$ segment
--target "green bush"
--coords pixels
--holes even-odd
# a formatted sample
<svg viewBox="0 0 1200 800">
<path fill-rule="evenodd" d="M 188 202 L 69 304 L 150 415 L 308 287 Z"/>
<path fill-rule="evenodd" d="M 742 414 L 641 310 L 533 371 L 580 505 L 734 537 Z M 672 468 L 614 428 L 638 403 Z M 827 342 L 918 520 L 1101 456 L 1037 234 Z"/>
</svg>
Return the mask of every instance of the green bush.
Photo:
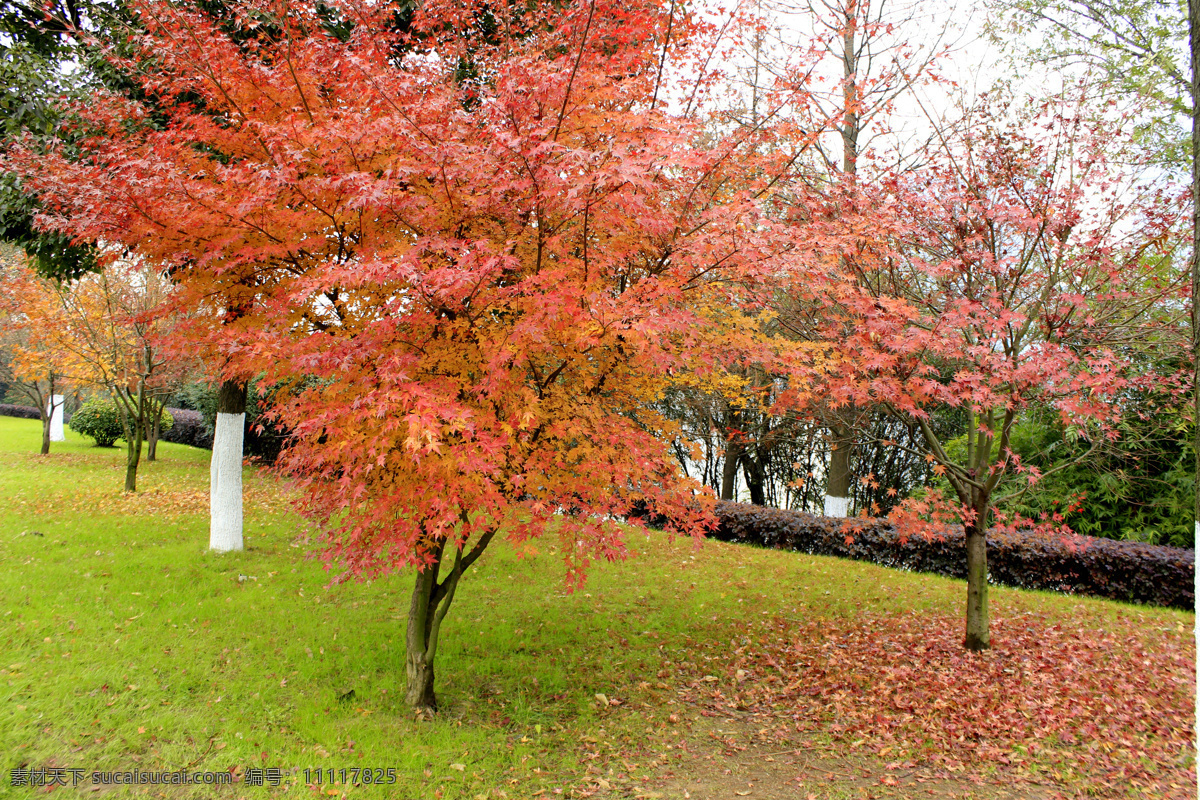
<svg viewBox="0 0 1200 800">
<path fill-rule="evenodd" d="M 114 401 L 107 398 L 93 397 L 88 400 L 75 412 L 69 423 L 69 427 L 76 432 L 94 439 L 97 447 L 112 447 L 116 440 L 123 437 L 123 430 L 118 410 Z"/>
<path fill-rule="evenodd" d="M 173 428 L 175 423 L 173 415 L 168 409 L 163 409 L 159 426 L 160 436 Z M 147 428 L 152 426 L 152 420 L 147 420 Z M 147 431 L 145 436 L 149 437 L 149 431 Z"/>
</svg>

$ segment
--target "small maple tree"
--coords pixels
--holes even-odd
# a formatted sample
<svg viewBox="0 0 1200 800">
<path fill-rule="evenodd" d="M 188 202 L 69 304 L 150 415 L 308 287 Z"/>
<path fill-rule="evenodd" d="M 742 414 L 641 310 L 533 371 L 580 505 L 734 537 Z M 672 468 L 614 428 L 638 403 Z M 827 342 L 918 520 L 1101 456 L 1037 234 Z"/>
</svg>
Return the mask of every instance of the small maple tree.
<svg viewBox="0 0 1200 800">
<path fill-rule="evenodd" d="M 54 346 L 54 328 L 61 324 L 50 296 L 42 292 L 36 277 L 22 259 L 14 258 L 0 263 L 0 276 L 8 290 L 0 302 L 0 323 L 4 327 L 0 336 L 0 352 L 4 360 L 0 367 L 0 377 L 12 393 L 23 396 L 37 408 L 42 426 L 41 455 L 50 453 L 54 396 L 62 394 L 70 384 L 66 377 L 66 360 Z M 59 400 L 56 406 L 61 415 L 63 401 Z"/>
<path fill-rule="evenodd" d="M 891 516 L 908 530 L 932 531 L 920 521 L 960 521 L 965 528 L 968 584 L 965 647 L 976 650 L 989 648 L 986 537 L 997 503 L 1039 478 L 1010 448 L 1014 425 L 1031 407 L 1053 408 L 1065 428 L 1094 443 L 1117 436 L 1117 423 L 1142 388 L 1187 384 L 1143 371 L 1142 353 L 1182 348 L 1184 282 L 1171 266 L 1186 203 L 1180 187 L 1140 180 L 1134 192 L 1119 165 L 1119 123 L 1090 118 L 1081 107 L 1062 101 L 1022 110 L 986 100 L 965 119 L 957 138 L 920 170 L 896 176 L 886 197 L 856 198 L 846 206 L 858 210 L 838 222 L 863 230 L 854 258 L 840 261 L 854 269 L 811 295 L 812 326 L 827 325 L 834 366 L 812 379 L 834 403 L 876 404 L 921 431 L 925 456 L 956 494 L 944 502 L 933 493 L 901 505 Z M 932 410 L 954 408 L 965 416 L 965 448 L 958 454 L 929 421 Z M 1053 519 L 1047 529 L 1066 530 Z"/>
<path fill-rule="evenodd" d="M 198 310 L 187 334 L 231 375 L 263 374 L 276 385 L 277 418 L 292 434 L 279 463 L 302 487 L 301 509 L 329 528 L 328 558 L 351 576 L 372 576 L 409 566 L 417 570 L 407 629 L 408 703 L 435 709 L 434 664 L 441 624 L 463 576 L 498 534 L 517 542 L 556 529 L 572 586 L 580 581 L 591 559 L 624 557 L 623 530 L 614 519 L 641 504 L 699 535 L 709 517 L 697 485 L 678 475 L 669 447 L 676 426 L 652 407 L 673 374 L 703 375 L 719 354 L 737 349 L 764 359 L 754 325 L 715 323 L 743 304 L 761 302 L 773 245 L 760 241 L 751 176 L 768 185 L 770 172 L 745 166 L 754 151 L 746 138 L 699 148 L 692 126 L 662 103 L 666 71 L 703 27 L 679 6 L 646 0 L 532 5 L 499 9 L 468 3 L 427 3 L 398 29 L 389 3 L 252 3 L 230 6 L 237 30 L 262 33 L 234 40 L 214 20 L 180 5 L 146 0 L 132 4 L 145 31 L 127 65 L 157 100 L 156 115 L 130 100 L 102 93 L 76 114 L 94 133 L 83 138 L 83 156 L 16 154 L 9 162 L 48 207 L 41 224 L 83 239 L 122 243 L 145 257 L 170 264 L 184 305 Z"/>
<path fill-rule="evenodd" d="M 20 266 L 11 277 L 10 327 L 23 341 L 13 349 L 16 374 L 32 380 L 48 373 L 77 386 L 93 386 L 109 393 L 117 405 L 127 447 L 125 491 L 135 491 L 143 444 L 162 408 L 163 368 L 167 360 L 159 346 L 165 329 L 170 323 L 163 308 L 171 293 L 163 275 L 145 264 L 108 260 L 100 271 L 62 282 L 40 276 L 29 265 Z"/>
</svg>

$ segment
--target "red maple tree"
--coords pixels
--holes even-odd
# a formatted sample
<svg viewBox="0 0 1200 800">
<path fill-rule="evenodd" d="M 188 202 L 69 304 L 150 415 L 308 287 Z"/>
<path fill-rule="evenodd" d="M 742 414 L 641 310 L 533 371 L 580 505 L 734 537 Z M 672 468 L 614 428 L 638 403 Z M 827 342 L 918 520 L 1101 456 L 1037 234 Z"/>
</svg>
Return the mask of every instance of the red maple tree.
<svg viewBox="0 0 1200 800">
<path fill-rule="evenodd" d="M 1187 382 L 1143 370 L 1146 354 L 1182 352 L 1186 286 L 1172 260 L 1181 241 L 1187 193 L 1144 172 L 1135 182 L 1122 162 L 1120 123 L 1087 114 L 1085 103 L 1062 100 L 1024 109 L 986 99 L 953 130 L 923 168 L 895 176 L 884 195 L 846 198 L 844 215 L 830 222 L 858 232 L 852 258 L 839 259 L 843 268 L 792 308 L 794 328 L 824 330 L 832 365 L 805 380 L 833 404 L 876 405 L 921 431 L 925 455 L 956 495 L 944 502 L 934 493 L 901 505 L 891 516 L 908 530 L 931 531 L 921 520 L 958 521 L 965 527 L 968 586 L 965 647 L 976 650 L 989 648 L 986 533 L 1006 497 L 1039 478 L 1035 468 L 1023 466 L 1010 445 L 1014 426 L 1031 408 L 1052 408 L 1072 435 L 1095 442 L 1118 435 L 1117 424 L 1139 391 L 1159 385 L 1177 393 Z M 965 448 L 953 448 L 929 421 L 932 411 L 954 409 L 965 417 Z"/>
<path fill-rule="evenodd" d="M 233 375 L 262 374 L 277 385 L 278 419 L 293 435 L 280 463 L 303 488 L 302 510 L 328 525 L 330 558 L 355 577 L 417 567 L 407 633 L 408 702 L 419 708 L 436 708 L 433 668 L 440 626 L 462 577 L 497 534 L 518 541 L 553 529 L 574 584 L 592 559 L 624 557 L 623 529 L 614 521 L 636 504 L 676 519 L 677 529 L 699 535 L 709 517 L 699 486 L 677 474 L 670 449 L 675 424 L 651 409 L 672 374 L 701 376 L 725 353 L 771 357 L 736 309 L 761 302 L 777 246 L 763 241 L 754 203 L 772 181 L 771 163 L 750 168 L 751 136 L 700 147 L 697 131 L 662 102 L 668 70 L 703 28 L 676 4 L 646 0 L 534 5 L 497 10 L 481 3 L 427 3 L 399 26 L 392 5 L 350 1 L 327 8 L 319 3 L 250 3 L 234 6 L 224 26 L 183 6 L 147 0 L 133 4 L 145 31 L 125 66 L 139 76 L 155 108 L 105 93 L 77 112 L 93 134 L 84 138 L 84 158 L 25 153 L 10 161 L 49 209 L 42 224 L 87 239 L 118 242 L 171 266 L 184 304 L 200 309 L 188 334 Z"/>
</svg>

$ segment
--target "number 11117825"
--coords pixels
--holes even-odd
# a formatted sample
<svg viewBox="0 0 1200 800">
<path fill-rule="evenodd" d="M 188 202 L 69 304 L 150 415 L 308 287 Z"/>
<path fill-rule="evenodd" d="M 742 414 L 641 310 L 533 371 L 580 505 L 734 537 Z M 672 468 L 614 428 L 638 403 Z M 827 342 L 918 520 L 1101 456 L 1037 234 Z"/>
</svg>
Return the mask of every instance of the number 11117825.
<svg viewBox="0 0 1200 800">
<path fill-rule="evenodd" d="M 328 768 L 323 770 L 305 768 L 303 771 L 305 783 L 310 785 L 329 784 L 359 784 L 363 785 L 384 784 L 395 784 L 397 779 L 395 768 L 366 768 L 354 767 L 339 769 Z"/>
</svg>

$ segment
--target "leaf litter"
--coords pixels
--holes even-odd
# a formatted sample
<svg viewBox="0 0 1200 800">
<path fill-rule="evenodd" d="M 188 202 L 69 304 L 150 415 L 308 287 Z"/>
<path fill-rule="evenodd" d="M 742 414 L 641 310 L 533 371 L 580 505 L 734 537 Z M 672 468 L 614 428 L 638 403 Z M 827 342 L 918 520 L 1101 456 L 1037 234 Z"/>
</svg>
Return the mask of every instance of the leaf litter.
<svg viewBox="0 0 1200 800">
<path fill-rule="evenodd" d="M 889 762 L 887 769 L 921 767 L 928 775 L 963 780 L 995 779 L 1054 786 L 1076 795 L 1195 797 L 1195 644 L 1184 626 L 1153 630 L 1135 612 L 1106 619 L 1051 619 L 1035 611 L 992 619 L 992 650 L 974 654 L 961 647 L 961 619 L 938 615 L 890 615 L 865 612 L 853 616 L 771 620 L 728 657 L 719 683 L 697 678 L 687 684 L 681 698 L 695 705 L 703 715 L 754 721 L 761 739 L 799 749 L 832 741 L 839 750 Z"/>
</svg>

